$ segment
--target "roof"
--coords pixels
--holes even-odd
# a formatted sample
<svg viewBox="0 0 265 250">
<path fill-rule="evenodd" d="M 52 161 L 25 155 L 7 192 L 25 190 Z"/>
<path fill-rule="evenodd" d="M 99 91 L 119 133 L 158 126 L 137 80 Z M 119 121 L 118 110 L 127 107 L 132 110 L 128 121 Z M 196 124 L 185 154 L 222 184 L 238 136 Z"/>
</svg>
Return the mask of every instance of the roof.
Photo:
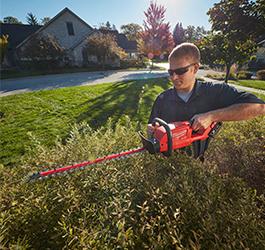
<svg viewBox="0 0 265 250">
<path fill-rule="evenodd" d="M 137 50 L 137 43 L 136 41 L 132 41 L 128 40 L 126 36 L 124 35 L 126 34 L 118 34 L 118 38 L 117 42 L 120 47 L 126 50 L 135 51 Z"/>
<path fill-rule="evenodd" d="M 93 30 L 93 28 L 89 25 L 77 15 L 69 9 L 66 7 L 55 16 L 47 23 L 38 30 L 35 32 L 37 33 L 41 32 L 43 30 L 57 19 L 65 13 L 68 12 L 74 16 L 81 22 L 91 29 Z M 33 34 L 32 34 L 29 36 L 23 41 L 19 44 L 18 45 L 17 47 L 19 47 L 29 40 Z"/>
<path fill-rule="evenodd" d="M 43 26 L 37 25 L 33 25 L 13 24 L 9 24 L 1 23 L 0 26 L 0 35 L 7 35 L 9 36 L 8 40 L 8 44 L 9 48 L 14 48 L 24 40 L 31 35 L 41 28 Z"/>
<path fill-rule="evenodd" d="M 137 43 L 136 41 L 132 41 L 128 40 L 128 39 L 125 34 L 120 33 L 119 34 L 117 30 L 111 30 L 103 29 L 99 29 L 100 32 L 104 34 L 111 34 L 115 36 L 117 40 L 118 45 L 122 48 L 127 51 L 137 51 Z"/>
<path fill-rule="evenodd" d="M 36 25 L 11 24 L 0 24 L 0 34 L 9 34 L 9 47 L 14 48 L 19 47 L 25 43 L 30 39 L 31 39 L 33 35 L 39 33 L 52 23 L 62 15 L 67 12 L 68 12 L 74 16 L 84 24 L 91 29 L 91 32 L 89 33 L 79 41 L 70 48 L 73 49 L 79 45 L 86 37 L 92 34 L 98 30 L 104 34 L 113 34 L 116 38 L 118 45 L 126 51 L 137 51 L 137 45 L 136 41 L 129 41 L 124 34 L 119 34 L 117 30 L 111 30 L 101 29 L 97 30 L 93 28 L 84 21 L 78 16 L 67 8 L 65 8 L 54 17 L 46 24 L 44 26 Z"/>
</svg>

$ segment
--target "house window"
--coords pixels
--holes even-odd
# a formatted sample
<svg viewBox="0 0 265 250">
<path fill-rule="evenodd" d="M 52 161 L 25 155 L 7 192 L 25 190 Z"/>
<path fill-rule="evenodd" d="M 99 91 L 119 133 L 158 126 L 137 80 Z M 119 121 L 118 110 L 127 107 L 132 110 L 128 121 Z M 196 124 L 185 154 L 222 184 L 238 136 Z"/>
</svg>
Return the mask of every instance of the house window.
<svg viewBox="0 0 265 250">
<path fill-rule="evenodd" d="M 69 36 L 74 36 L 74 32 L 73 23 L 72 22 L 68 22 L 66 23 Z"/>
</svg>

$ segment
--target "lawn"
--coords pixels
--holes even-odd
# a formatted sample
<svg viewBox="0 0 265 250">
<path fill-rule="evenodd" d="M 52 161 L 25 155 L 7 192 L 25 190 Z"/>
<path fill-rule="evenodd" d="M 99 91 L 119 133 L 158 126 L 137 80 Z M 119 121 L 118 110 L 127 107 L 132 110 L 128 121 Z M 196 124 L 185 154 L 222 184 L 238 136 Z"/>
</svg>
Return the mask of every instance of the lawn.
<svg viewBox="0 0 265 250">
<path fill-rule="evenodd" d="M 229 81 L 229 82 L 234 84 L 243 86 L 248 87 L 264 90 L 265 90 L 265 81 L 263 80 L 240 80 L 236 81 Z"/>
<path fill-rule="evenodd" d="M 71 126 L 76 123 L 87 122 L 95 129 L 105 124 L 110 117 L 114 123 L 123 115 L 128 115 L 133 121 L 146 123 L 148 118 L 153 101 L 157 94 L 164 89 L 168 88 L 169 84 L 167 79 L 155 79 L 150 80 L 142 80 L 121 82 L 79 87 L 64 88 L 53 90 L 40 91 L 17 95 L 4 97 L 0 99 L 0 110 L 4 115 L 0 121 L 1 126 L 0 131 L 1 135 L 0 150 L 0 163 L 7 165 L 12 165 L 21 162 L 21 157 L 30 152 L 31 142 L 34 138 L 38 138 L 40 143 L 49 146 L 53 146 L 55 142 L 56 138 L 67 138 Z"/>
</svg>

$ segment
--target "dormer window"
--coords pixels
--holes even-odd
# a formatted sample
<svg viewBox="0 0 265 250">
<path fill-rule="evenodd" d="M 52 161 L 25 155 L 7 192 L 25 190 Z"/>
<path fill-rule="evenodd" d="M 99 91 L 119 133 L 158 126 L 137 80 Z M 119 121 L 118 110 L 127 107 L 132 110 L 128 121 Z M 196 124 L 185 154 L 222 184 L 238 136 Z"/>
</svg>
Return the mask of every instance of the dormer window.
<svg viewBox="0 0 265 250">
<path fill-rule="evenodd" d="M 66 22 L 68 32 L 69 36 L 74 36 L 74 32 L 73 23 L 71 22 Z"/>
</svg>

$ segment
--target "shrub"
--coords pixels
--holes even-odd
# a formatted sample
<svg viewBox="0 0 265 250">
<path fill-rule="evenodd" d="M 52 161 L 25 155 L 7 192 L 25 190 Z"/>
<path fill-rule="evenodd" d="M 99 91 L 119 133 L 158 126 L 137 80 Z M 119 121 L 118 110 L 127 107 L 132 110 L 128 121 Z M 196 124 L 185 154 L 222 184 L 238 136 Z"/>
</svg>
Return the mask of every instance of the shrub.
<svg viewBox="0 0 265 250">
<path fill-rule="evenodd" d="M 133 67 L 138 68 L 142 68 L 146 67 L 145 62 L 144 64 L 143 60 L 137 59 L 132 59 L 128 60 L 129 59 L 125 60 L 121 60 L 121 68 L 131 68 L 129 67 L 135 68 Z"/>
<path fill-rule="evenodd" d="M 265 69 L 257 71 L 257 78 L 260 80 L 265 80 Z"/>
<path fill-rule="evenodd" d="M 246 71 L 239 71 L 237 74 L 237 78 L 241 80 L 246 79 L 251 79 L 251 78 L 253 74 L 252 72 Z"/>
<path fill-rule="evenodd" d="M 50 69 L 59 68 L 62 66 L 62 62 L 65 55 L 65 50 L 59 43 L 56 38 L 48 34 L 45 36 L 35 35 L 26 43 L 24 47 L 23 47 L 18 50 L 18 54 L 20 58 L 20 64 L 23 68 L 30 69 Z"/>
<path fill-rule="evenodd" d="M 0 188 L 0 245 L 9 249 L 13 247 L 43 249 L 148 249 L 262 249 L 265 243 L 264 239 L 265 225 L 260 208 L 264 202 L 261 198 L 259 208 L 256 204 L 257 194 L 248 188 L 240 179 L 224 175 L 220 176 L 212 167 L 207 167 L 177 151 L 170 159 L 159 155 L 155 156 L 146 153 L 130 158 L 92 167 L 74 174 L 50 179 L 34 183 L 29 183 L 21 181 L 28 172 L 42 170 L 43 166 L 52 167 L 89 159 L 137 146 L 139 142 L 134 128 L 127 118 L 113 128 L 110 122 L 103 128 L 93 131 L 86 123 L 74 127 L 65 145 L 58 142 L 56 147 L 52 149 L 45 148 L 38 141 L 34 141 L 35 149 L 34 154 L 26 160 L 21 169 L 0 167 L 0 179 L 2 184 Z M 249 137 L 253 135 L 258 136 L 260 131 L 255 132 L 249 128 L 251 132 L 247 131 Z"/>
</svg>

